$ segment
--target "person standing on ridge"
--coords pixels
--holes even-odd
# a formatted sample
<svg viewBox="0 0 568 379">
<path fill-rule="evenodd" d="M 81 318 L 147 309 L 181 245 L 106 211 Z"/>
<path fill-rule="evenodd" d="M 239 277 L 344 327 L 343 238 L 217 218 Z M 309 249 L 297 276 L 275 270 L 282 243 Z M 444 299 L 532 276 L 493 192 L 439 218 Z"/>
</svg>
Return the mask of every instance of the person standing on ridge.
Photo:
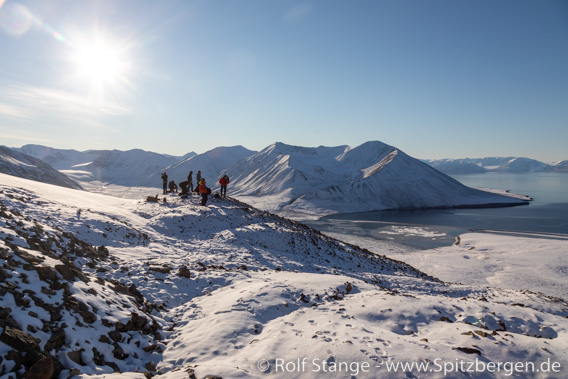
<svg viewBox="0 0 568 379">
<path fill-rule="evenodd" d="M 199 192 L 200 192 L 202 197 L 201 204 L 202 206 L 206 206 L 206 205 L 208 198 L 208 189 L 206 186 L 206 182 L 204 178 L 201 178 L 200 182 L 199 183 Z"/>
<path fill-rule="evenodd" d="M 196 181 L 197 185 L 199 185 L 201 180 L 201 172 L 199 169 L 196 175 Z"/>
<path fill-rule="evenodd" d="M 161 176 L 163 183 L 163 194 L 165 194 L 167 193 L 168 183 L 168 177 L 166 173 L 167 172 L 163 172 Z"/>
<path fill-rule="evenodd" d="M 227 185 L 228 185 L 230 181 L 228 176 L 227 175 L 223 175 L 219 181 L 219 182 L 221 186 L 220 192 L 220 196 L 226 197 L 226 195 Z"/>
<path fill-rule="evenodd" d="M 193 192 L 193 181 L 192 177 L 193 175 L 193 171 L 190 171 L 187 178 L 189 190 L 190 193 Z"/>
</svg>

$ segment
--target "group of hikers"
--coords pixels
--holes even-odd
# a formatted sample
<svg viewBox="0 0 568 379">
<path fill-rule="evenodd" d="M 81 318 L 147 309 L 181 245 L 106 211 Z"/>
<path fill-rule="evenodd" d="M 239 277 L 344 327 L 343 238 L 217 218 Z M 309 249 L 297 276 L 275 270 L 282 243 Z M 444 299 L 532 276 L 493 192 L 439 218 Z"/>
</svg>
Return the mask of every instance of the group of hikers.
<svg viewBox="0 0 568 379">
<path fill-rule="evenodd" d="M 205 206 L 207 202 L 209 193 L 211 195 L 211 189 L 206 186 L 206 180 L 202 177 L 200 169 L 195 176 L 197 185 L 193 187 L 193 171 L 190 171 L 186 181 L 179 182 L 179 186 L 181 189 L 180 196 L 187 196 L 191 193 L 195 192 L 201 194 L 201 205 Z M 167 194 L 169 192 L 173 192 L 178 193 L 178 185 L 172 180 L 168 182 L 168 176 L 166 172 L 163 172 L 161 177 L 163 182 L 163 194 Z M 227 186 L 230 181 L 228 175 L 224 175 L 219 179 L 220 189 L 219 196 L 226 197 Z"/>
</svg>

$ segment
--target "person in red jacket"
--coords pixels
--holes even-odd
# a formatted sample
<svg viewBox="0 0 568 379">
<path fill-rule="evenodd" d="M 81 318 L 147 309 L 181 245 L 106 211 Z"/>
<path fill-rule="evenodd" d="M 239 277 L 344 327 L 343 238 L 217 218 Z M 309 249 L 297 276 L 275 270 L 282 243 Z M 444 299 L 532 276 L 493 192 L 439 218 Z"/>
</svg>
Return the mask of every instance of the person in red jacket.
<svg viewBox="0 0 568 379">
<path fill-rule="evenodd" d="M 203 206 L 205 206 L 207 202 L 208 198 L 208 189 L 206 186 L 206 182 L 204 178 L 201 178 L 200 182 L 198 187 L 202 197 L 201 204 Z"/>
<path fill-rule="evenodd" d="M 226 195 L 227 185 L 228 185 L 230 181 L 228 176 L 226 175 L 225 175 L 219 180 L 220 186 L 221 184 L 220 195 L 226 197 Z"/>
</svg>

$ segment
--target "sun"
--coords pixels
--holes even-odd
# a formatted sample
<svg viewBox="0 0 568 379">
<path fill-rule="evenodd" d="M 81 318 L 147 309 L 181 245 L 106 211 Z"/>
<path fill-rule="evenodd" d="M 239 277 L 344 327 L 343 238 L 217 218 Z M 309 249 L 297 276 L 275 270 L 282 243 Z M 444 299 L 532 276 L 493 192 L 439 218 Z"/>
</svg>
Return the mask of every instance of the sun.
<svg viewBox="0 0 568 379">
<path fill-rule="evenodd" d="M 123 46 L 112 44 L 100 38 L 89 41 L 84 40 L 79 43 L 75 43 L 69 58 L 71 62 L 72 69 L 71 71 L 73 82 L 80 83 L 89 90 L 90 93 L 96 93 L 100 95 L 113 91 L 115 91 L 128 84 L 128 78 L 131 70 L 131 66 L 128 60 L 127 51 Z"/>
<path fill-rule="evenodd" d="M 78 75 L 89 80 L 97 82 L 106 82 L 111 83 L 119 78 L 125 68 L 125 64 L 121 60 L 119 52 L 112 48 L 99 43 L 96 44 L 83 46 L 77 51 L 75 60 Z"/>
</svg>

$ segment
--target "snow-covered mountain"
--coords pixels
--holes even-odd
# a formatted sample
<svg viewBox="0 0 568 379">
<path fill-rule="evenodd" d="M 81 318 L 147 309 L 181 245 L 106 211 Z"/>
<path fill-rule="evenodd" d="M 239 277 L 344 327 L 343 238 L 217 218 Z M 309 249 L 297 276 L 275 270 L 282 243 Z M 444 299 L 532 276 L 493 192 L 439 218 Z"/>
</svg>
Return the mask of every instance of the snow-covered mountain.
<svg viewBox="0 0 568 379">
<path fill-rule="evenodd" d="M 40 145 L 29 144 L 23 146 L 20 148 L 15 148 L 13 149 L 41 160 L 57 170 L 69 170 L 76 166 L 83 166 L 90 163 L 96 159 L 101 153 L 100 151 L 92 151 L 80 152 L 76 150 L 66 149 L 58 149 Z"/>
<path fill-rule="evenodd" d="M 555 162 L 555 163 L 551 165 L 552 169 L 551 171 L 562 172 L 568 172 L 568 160 L 562 160 L 564 161 Z"/>
<path fill-rule="evenodd" d="M 520 157 L 488 157 L 484 158 L 447 159 L 431 160 L 422 160 L 443 173 L 450 175 L 475 174 L 479 173 L 492 172 L 527 173 L 546 171 L 557 171 L 554 165 L 550 165 L 533 159 Z"/>
<path fill-rule="evenodd" d="M 542 374 L 545 363 L 552 377 L 559 377 L 568 363 L 568 303 L 562 299 L 528 291 L 444 283 L 405 264 L 325 236 L 301 224 L 263 212 L 235 200 L 212 198 L 208 207 L 199 207 L 199 197 L 166 196 L 168 202 L 145 202 L 68 189 L 0 174 L 0 331 L 0 376 L 8 378 L 95 377 L 144 379 L 158 374 L 165 379 L 213 376 L 228 378 L 348 378 L 447 377 L 464 374 L 499 379 L 511 370 L 513 362 L 534 364 L 532 371 L 512 371 L 508 376 L 521 372 Z M 466 241 L 458 255 L 483 254 L 476 241 Z M 380 165 L 374 165 L 360 175 L 371 177 Z M 395 369 L 395 364 L 422 364 L 426 366 Z M 479 368 L 504 364 L 512 365 L 502 370 Z M 472 362 L 477 371 L 464 371 Z"/>
<path fill-rule="evenodd" d="M 162 188 L 161 173 L 166 171 L 170 179 L 178 183 L 186 179 L 190 171 L 194 171 L 194 177 L 199 169 L 210 184 L 216 184 L 222 172 L 239 161 L 255 153 L 241 146 L 223 147 L 218 147 L 199 155 L 191 152 L 181 157 L 135 149 L 127 151 L 111 150 L 94 150 L 82 152 L 71 150 L 56 149 L 39 145 L 27 145 L 15 149 L 42 160 L 63 173 L 79 181 L 99 181 L 117 185 L 128 186 L 155 187 Z"/>
<path fill-rule="evenodd" d="M 280 212 L 302 212 L 321 215 L 335 213 L 393 209 L 407 209 L 522 204 L 522 200 L 470 188 L 397 149 L 378 141 L 371 141 L 354 148 L 345 146 L 308 148 L 276 143 L 227 170 L 232 181 L 231 194 L 260 208 Z"/>
<path fill-rule="evenodd" d="M 173 164 L 181 159 L 180 157 L 162 154 L 136 149 L 126 151 L 114 150 L 92 150 L 81 152 L 74 150 L 57 149 L 39 145 L 25 145 L 17 150 L 40 159 L 70 177 L 80 181 L 101 181 L 126 186 L 140 186 L 147 182 L 149 176 Z M 193 152 L 185 155 L 184 159 L 197 155 Z"/>
<path fill-rule="evenodd" d="M 513 158 L 495 170 L 501 172 L 522 173 L 544 171 L 550 167 L 550 165 L 544 163 L 533 159 L 525 158 Z"/>
<path fill-rule="evenodd" d="M 161 172 L 166 172 L 169 180 L 173 180 L 177 183 L 187 180 L 189 172 L 193 170 L 193 177 L 194 185 L 196 185 L 195 176 L 199 169 L 207 182 L 208 186 L 213 187 L 218 181 L 222 172 L 236 163 L 256 153 L 241 146 L 233 146 L 231 147 L 218 147 L 202 154 L 192 156 L 178 161 L 160 171 L 154 172 L 146 179 L 137 184 L 150 187 L 156 186 L 161 187 Z"/>
<path fill-rule="evenodd" d="M 139 149 L 127 150 L 129 151 L 109 150 L 102 151 L 98 157 L 90 163 L 80 167 L 81 170 L 85 170 L 92 173 L 94 180 L 103 181 L 126 186 L 141 186 L 152 175 L 161 172 L 164 168 L 176 162 L 179 158 L 168 156 Z M 75 168 L 80 168 L 76 165 Z"/>
<path fill-rule="evenodd" d="M 487 170 L 478 164 L 471 161 L 467 159 L 441 159 L 437 160 L 421 160 L 430 165 L 436 169 L 448 175 L 476 174 L 483 173 L 487 172 Z"/>
<path fill-rule="evenodd" d="M 28 179 L 75 189 L 83 189 L 80 185 L 65 175 L 59 172 L 41 160 L 20 152 L 14 150 L 4 146 L 0 146 L 0 173 L 12 175 L 19 177 Z"/>
</svg>

